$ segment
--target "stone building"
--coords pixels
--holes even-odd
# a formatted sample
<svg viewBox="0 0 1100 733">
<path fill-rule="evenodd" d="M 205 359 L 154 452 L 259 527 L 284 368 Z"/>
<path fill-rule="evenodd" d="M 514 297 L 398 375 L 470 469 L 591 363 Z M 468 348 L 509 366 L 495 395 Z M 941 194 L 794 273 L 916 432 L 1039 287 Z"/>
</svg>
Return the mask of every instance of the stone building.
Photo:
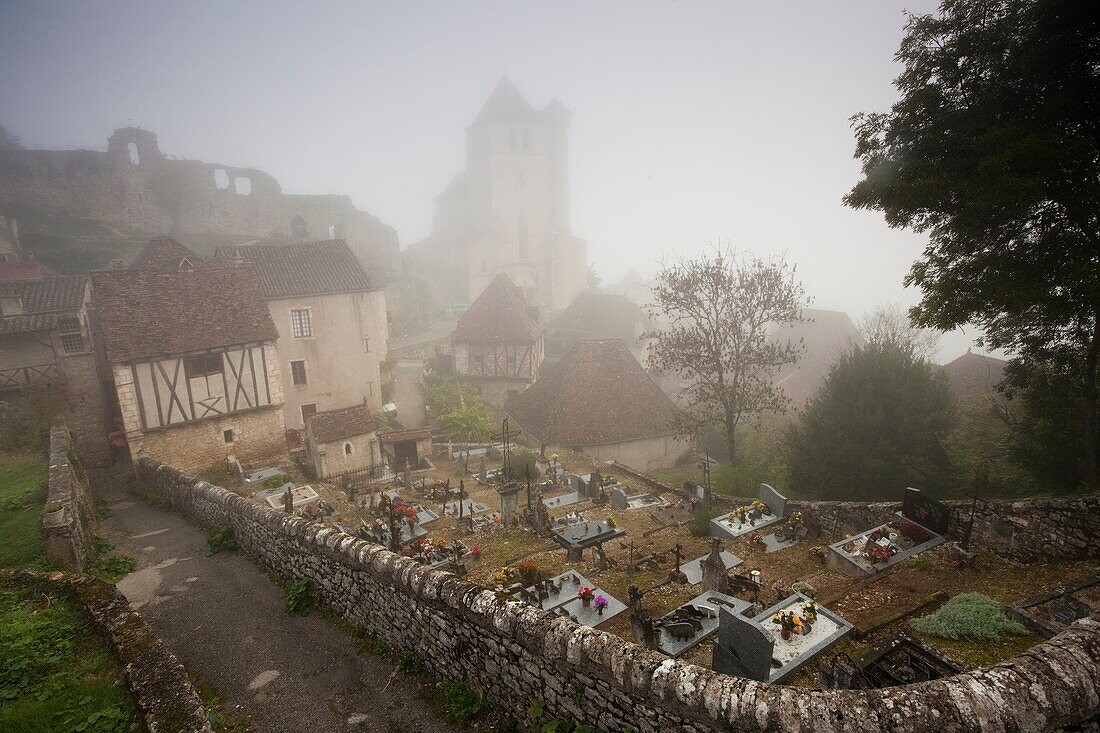
<svg viewBox="0 0 1100 733">
<path fill-rule="evenodd" d="M 624 296 L 617 294 L 587 290 L 582 292 L 546 326 L 546 344 L 547 358 L 555 363 L 581 339 L 622 339 L 634 356 L 641 362 L 646 356 L 646 344 L 641 337 L 644 332 L 652 328 L 652 324 L 643 309 Z"/>
<path fill-rule="evenodd" d="M 376 413 L 382 411 L 380 363 L 387 357 L 388 329 L 385 290 L 370 279 L 344 239 L 327 241 L 238 245 L 218 248 L 215 258 L 221 262 L 247 265 L 254 270 L 271 318 L 279 333 L 280 372 L 283 376 L 285 424 L 292 431 L 302 431 L 309 414 L 365 403 Z"/>
<path fill-rule="evenodd" d="M 115 227 L 150 233 L 170 233 L 222 242 L 234 239 L 279 236 L 301 239 L 329 237 L 346 239 L 358 257 L 369 266 L 395 271 L 400 269 L 399 242 L 395 230 L 354 206 L 347 195 L 296 195 L 284 193 L 276 179 L 262 170 L 191 160 L 172 159 L 161 153 L 155 132 L 133 127 L 117 129 L 108 140 L 106 153 L 93 150 L 30 150 L 14 148 L 0 150 L 0 203 L 107 223 Z"/>
<path fill-rule="evenodd" d="M 50 385 L 63 386 L 68 409 L 66 420 L 74 435 L 76 448 L 83 461 L 99 466 L 109 461 L 106 413 L 89 324 L 90 287 L 87 277 L 54 277 L 42 279 L 0 280 L 0 393 L 13 393 Z"/>
<path fill-rule="evenodd" d="M 309 416 L 305 428 L 305 444 L 310 462 L 318 479 L 323 479 L 348 471 L 376 467 L 382 463 L 382 454 L 377 436 L 378 424 L 368 404 L 359 404 L 339 409 L 322 411 Z"/>
<path fill-rule="evenodd" d="M 544 356 L 543 339 L 536 308 L 529 306 L 522 291 L 512 283 L 508 276 L 501 274 L 496 277 L 461 317 L 450 339 L 455 373 L 474 382 L 492 406 L 500 408 L 508 398 L 517 395 L 538 379 L 540 366 Z"/>
<path fill-rule="evenodd" d="M 285 451 L 279 359 L 276 347 L 277 331 L 261 295 L 254 273 L 247 267 L 206 267 L 160 271 L 135 269 L 92 272 L 92 291 L 97 314 L 98 344 L 112 376 L 117 410 L 133 460 L 145 455 L 188 471 L 234 458 L 245 462 L 265 460 Z"/>
<path fill-rule="evenodd" d="M 552 311 L 563 309 L 585 286 L 587 273 L 586 243 L 571 233 L 567 137 L 570 113 L 555 99 L 540 111 L 533 108 L 508 79 L 503 78 L 467 131 L 467 170 L 458 174 L 437 198 L 432 235 L 405 250 L 406 269 L 430 284 L 436 306 L 472 302 L 498 274 L 507 273 L 531 303 Z"/>
<path fill-rule="evenodd" d="M 649 376 L 620 339 L 592 340 L 581 339 L 560 362 L 525 391 L 507 402 L 505 410 L 511 419 L 535 444 L 544 443 L 580 450 L 601 460 L 614 460 L 641 470 L 670 467 L 690 452 L 691 442 L 678 435 L 676 425 L 680 417 L 680 410 Z"/>
</svg>

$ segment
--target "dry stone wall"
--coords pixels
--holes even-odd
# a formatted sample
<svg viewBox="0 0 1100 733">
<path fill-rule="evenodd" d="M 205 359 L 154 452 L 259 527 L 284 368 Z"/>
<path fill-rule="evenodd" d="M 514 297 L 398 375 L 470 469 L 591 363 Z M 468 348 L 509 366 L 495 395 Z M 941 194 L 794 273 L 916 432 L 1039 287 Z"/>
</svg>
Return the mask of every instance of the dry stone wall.
<svg viewBox="0 0 1100 733">
<path fill-rule="evenodd" d="M 1084 619 L 1060 635 L 1005 663 L 932 683 L 874 691 L 816 691 L 777 686 L 729 676 L 673 660 L 619 638 L 529 606 L 501 601 L 495 594 L 448 573 L 427 568 L 384 549 L 333 529 L 273 510 L 146 458 L 136 462 L 138 478 L 145 488 L 202 527 L 229 524 L 240 547 L 271 572 L 288 579 L 308 579 L 319 589 L 325 603 L 343 618 L 361 626 L 393 648 L 413 653 L 440 676 L 464 684 L 520 721 L 533 701 L 542 699 L 549 716 L 568 718 L 611 732 L 633 727 L 644 733 L 671 731 L 829 731 L 843 733 L 992 730 L 1036 733 L 1095 719 L 1100 709 L 1100 623 Z"/>
<path fill-rule="evenodd" d="M 52 573 L 5 569 L 0 571 L 0 585 L 45 586 L 70 593 L 91 617 L 95 625 L 105 637 L 125 671 L 126 681 L 149 733 L 211 733 L 212 729 L 200 698 L 193 687 L 185 669 L 117 589 L 111 584 L 91 576 L 56 572 Z"/>
<path fill-rule="evenodd" d="M 92 511 L 91 500 L 84 482 L 83 470 L 75 463 L 76 459 L 69 431 L 66 426 L 54 426 L 50 432 L 50 449 L 47 496 L 42 518 L 42 523 L 48 557 L 55 563 L 71 570 L 83 571 L 89 559 L 92 533 Z"/>
</svg>

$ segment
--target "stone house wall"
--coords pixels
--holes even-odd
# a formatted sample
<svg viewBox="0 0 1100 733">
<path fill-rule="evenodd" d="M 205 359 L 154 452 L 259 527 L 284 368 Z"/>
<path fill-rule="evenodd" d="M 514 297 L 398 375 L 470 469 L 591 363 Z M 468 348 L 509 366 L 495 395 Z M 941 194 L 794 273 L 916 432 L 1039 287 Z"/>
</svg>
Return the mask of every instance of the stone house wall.
<svg viewBox="0 0 1100 733">
<path fill-rule="evenodd" d="M 279 364 L 283 376 L 284 416 L 287 428 L 304 430 L 301 405 L 314 403 L 318 411 L 338 409 L 366 402 L 375 413 L 382 408 L 380 364 L 386 359 L 388 335 L 385 292 L 380 290 L 364 293 L 348 293 L 267 300 L 267 306 L 280 336 L 278 347 Z M 293 338 L 291 310 L 310 309 L 313 337 Z M 306 385 L 293 384 L 292 361 L 305 361 Z"/>
<path fill-rule="evenodd" d="M 578 447 L 580 451 L 602 461 L 612 461 L 643 470 L 649 470 L 672 467 L 691 450 L 691 443 L 675 435 L 664 435 L 616 443 Z"/>
<path fill-rule="evenodd" d="M 318 479 L 322 479 L 351 470 L 367 468 L 382 463 L 381 447 L 376 433 L 372 432 L 335 441 L 317 444 L 312 441 L 307 430 L 307 448 L 310 460 Z M 350 455 L 345 452 L 345 444 L 351 444 L 352 451 Z"/>
<path fill-rule="evenodd" d="M 75 456 L 69 430 L 63 425 L 52 427 L 50 431 L 49 462 L 47 495 L 42 517 L 42 524 L 47 554 L 52 562 L 77 572 L 83 572 L 89 559 L 93 533 L 92 504 L 82 468 L 74 462 Z"/>
<path fill-rule="evenodd" d="M 523 604 L 511 603 L 450 573 L 429 568 L 332 528 L 284 514 L 145 458 L 136 464 L 138 477 L 145 487 L 199 526 L 229 524 L 240 547 L 270 572 L 288 579 L 308 579 L 318 588 L 324 602 L 339 616 L 362 627 L 392 648 L 415 654 L 429 668 L 446 678 L 463 684 L 518 720 L 526 720 L 530 704 L 542 699 L 549 717 L 567 718 L 608 731 L 621 731 L 630 726 L 642 733 L 725 731 L 748 732 L 814 730 L 852 733 L 1003 730 L 1041 733 L 1095 718 L 1100 711 L 1100 667 L 1090 661 L 1100 658 L 1100 623 L 1083 619 L 1055 638 L 1001 664 L 929 683 L 870 691 L 824 691 L 778 686 L 720 674 L 669 658 L 608 634 Z"/>
</svg>

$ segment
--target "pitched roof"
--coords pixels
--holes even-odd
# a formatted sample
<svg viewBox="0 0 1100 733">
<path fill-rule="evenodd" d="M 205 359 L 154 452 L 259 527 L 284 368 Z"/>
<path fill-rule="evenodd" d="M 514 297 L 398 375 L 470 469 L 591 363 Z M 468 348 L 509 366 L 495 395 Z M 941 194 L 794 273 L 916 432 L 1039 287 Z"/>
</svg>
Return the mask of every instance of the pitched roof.
<svg viewBox="0 0 1100 733">
<path fill-rule="evenodd" d="M 201 267 L 206 264 L 205 260 L 189 248 L 170 237 L 154 237 L 136 256 L 130 265 L 130 269 L 157 272 L 171 271 Z"/>
<path fill-rule="evenodd" d="M 250 267 L 211 267 L 201 269 L 154 272 L 138 270 L 113 270 L 92 272 L 93 289 L 108 358 L 113 363 L 277 339 L 278 334 Z"/>
<path fill-rule="evenodd" d="M 500 274 L 491 282 L 460 318 L 452 335 L 452 341 L 479 343 L 532 343 L 538 339 L 540 332 L 537 316 L 533 313 L 522 292 L 506 274 Z"/>
<path fill-rule="evenodd" d="M 566 446 L 598 445 L 665 435 L 675 432 L 675 423 L 682 414 L 669 397 L 656 385 L 620 339 L 593 340 L 581 339 L 553 369 L 505 405 L 505 411 L 527 431 L 540 440 Z"/>
<path fill-rule="evenodd" d="M 804 308 L 801 313 L 807 321 L 777 330 L 774 337 L 804 343 L 805 351 L 799 360 L 792 365 L 787 365 L 781 368 L 775 380 L 787 396 L 798 405 L 810 399 L 821 385 L 833 364 L 855 344 L 863 342 L 860 332 L 846 312 Z"/>
<path fill-rule="evenodd" d="M 958 398 L 991 392 L 1004 380 L 1004 372 L 1008 362 L 1002 359 L 969 351 L 939 368 L 946 374 L 950 391 Z"/>
<path fill-rule="evenodd" d="M 368 291 L 374 289 L 366 273 L 345 240 L 336 239 L 323 241 L 279 243 L 261 243 L 219 247 L 215 256 L 222 261 L 239 261 L 253 266 L 264 297 L 269 299 L 299 296 Z"/>
<path fill-rule="evenodd" d="M 0 298 L 19 298 L 23 307 L 20 313 L 0 317 L 0 333 L 21 333 L 48 330 L 54 327 L 57 315 L 66 312 L 79 310 L 84 300 L 87 278 L 83 276 L 71 276 L 39 280 L 0 280 Z"/>
<path fill-rule="evenodd" d="M 40 280 L 61 277 L 60 274 L 34 260 L 15 262 L 0 262 L 0 280 L 8 281 L 13 280 Z"/>
<path fill-rule="evenodd" d="M 583 290 L 549 325 L 549 329 L 560 335 L 575 335 L 591 338 L 620 338 L 632 346 L 638 339 L 640 324 L 646 324 L 648 320 L 641 308 L 622 295 Z"/>
<path fill-rule="evenodd" d="M 378 424 L 368 406 L 364 403 L 349 407 L 332 410 L 317 412 L 307 418 L 307 429 L 316 443 L 327 443 L 373 432 L 377 430 Z"/>
<path fill-rule="evenodd" d="M 490 118 L 523 121 L 534 119 L 536 113 L 534 109 L 507 77 L 503 77 L 488 98 L 473 123 L 473 125 Z"/>
</svg>

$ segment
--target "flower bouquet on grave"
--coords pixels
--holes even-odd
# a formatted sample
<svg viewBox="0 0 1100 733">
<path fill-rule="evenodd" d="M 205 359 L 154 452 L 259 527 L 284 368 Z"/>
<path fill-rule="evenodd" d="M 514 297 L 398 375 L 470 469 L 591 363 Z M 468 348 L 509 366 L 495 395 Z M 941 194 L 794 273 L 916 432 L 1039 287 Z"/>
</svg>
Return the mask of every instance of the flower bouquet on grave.
<svg viewBox="0 0 1100 733">
<path fill-rule="evenodd" d="M 791 611 L 781 611 L 773 616 L 772 622 L 780 626 L 780 635 L 783 640 L 789 640 L 792 635 L 796 635 L 808 633 L 809 629 L 809 625 L 801 618 Z"/>
<path fill-rule="evenodd" d="M 598 615 L 602 616 L 604 610 L 608 607 L 609 603 L 608 599 L 601 594 L 595 596 L 593 603 L 594 606 L 597 611 Z"/>
<path fill-rule="evenodd" d="M 527 560 L 520 563 L 518 567 L 518 575 L 519 579 L 525 586 L 529 586 L 538 582 L 540 578 L 539 569 L 535 561 Z"/>
<path fill-rule="evenodd" d="M 802 610 L 804 621 L 811 623 L 817 620 L 818 613 L 818 606 L 816 602 L 811 600 L 804 604 L 803 603 Z"/>
<path fill-rule="evenodd" d="M 771 511 L 769 507 L 763 502 L 755 499 L 752 503 L 752 507 L 756 510 L 762 515 L 770 515 Z"/>
<path fill-rule="evenodd" d="M 470 548 L 470 555 L 475 561 L 480 559 L 482 550 L 479 545 L 475 545 Z"/>
<path fill-rule="evenodd" d="M 581 586 L 578 591 L 577 597 L 581 599 L 583 608 L 589 607 L 594 597 L 594 589 L 588 586 Z"/>
<path fill-rule="evenodd" d="M 888 562 L 894 556 L 895 552 L 892 546 L 876 544 L 868 544 L 866 552 L 869 558 L 875 564 Z"/>
<path fill-rule="evenodd" d="M 614 516 L 609 515 L 606 520 L 606 525 L 607 523 L 608 527 L 614 528 L 616 527 L 616 523 L 613 517 Z"/>
<path fill-rule="evenodd" d="M 912 541 L 916 545 L 926 542 L 931 538 L 929 533 L 921 527 L 914 523 L 907 522 L 901 524 L 898 531 L 904 537 Z"/>
</svg>

